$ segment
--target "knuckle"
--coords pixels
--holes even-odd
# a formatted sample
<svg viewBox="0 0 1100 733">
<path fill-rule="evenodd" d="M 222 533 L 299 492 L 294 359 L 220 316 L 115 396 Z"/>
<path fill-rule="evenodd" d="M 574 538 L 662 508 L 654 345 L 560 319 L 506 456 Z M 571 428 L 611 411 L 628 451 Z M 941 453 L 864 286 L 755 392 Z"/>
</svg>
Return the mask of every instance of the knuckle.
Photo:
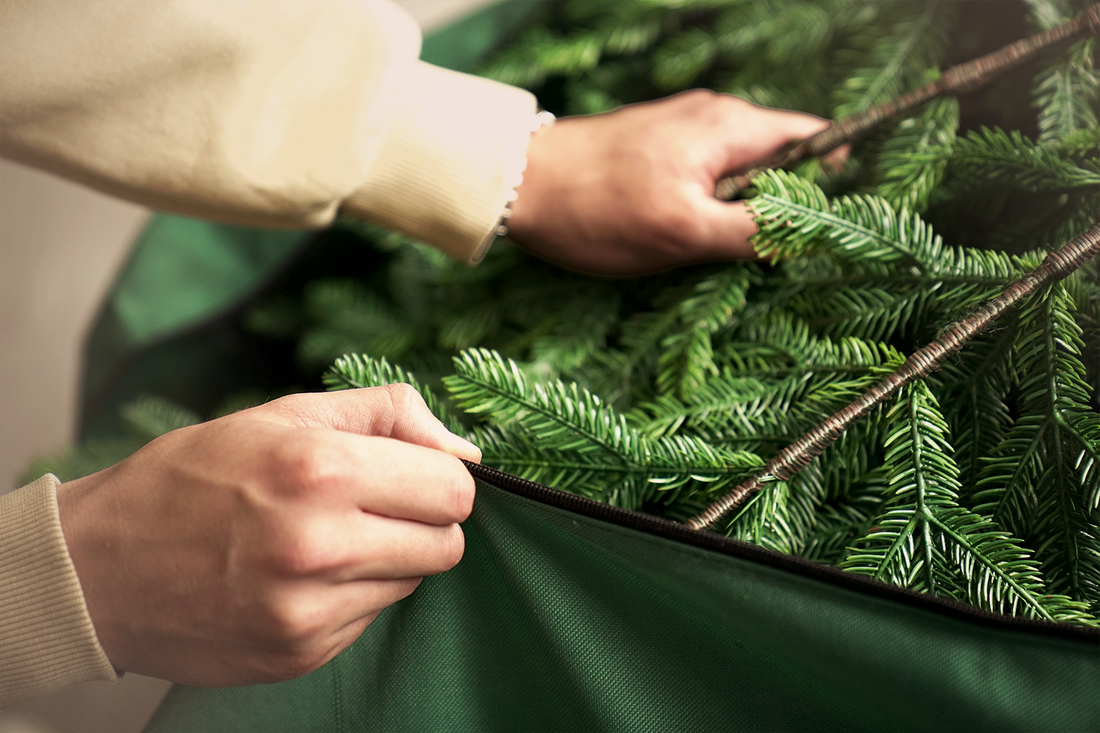
<svg viewBox="0 0 1100 733">
<path fill-rule="evenodd" d="M 380 388 L 385 390 L 396 415 L 403 415 L 417 409 L 426 408 L 423 398 L 417 390 L 407 383 L 393 383 Z"/>
<path fill-rule="evenodd" d="M 323 615 L 319 608 L 301 594 L 288 594 L 287 597 L 276 599 L 258 612 L 257 622 L 264 629 L 273 649 L 278 651 L 280 655 L 293 657 L 305 655 L 316 645 L 317 639 L 321 637 L 325 627 Z"/>
<path fill-rule="evenodd" d="M 339 462 L 332 454 L 331 444 L 309 433 L 297 435 L 294 440 L 282 440 L 272 449 L 270 464 L 274 474 L 286 488 L 294 492 L 313 492 L 339 479 Z"/>
<path fill-rule="evenodd" d="M 269 552 L 269 565 L 273 571 L 283 576 L 298 577 L 314 575 L 330 567 L 328 548 L 325 542 L 308 532 L 291 530 L 280 541 L 276 542 Z"/>
<path fill-rule="evenodd" d="M 390 394 L 393 399 L 400 401 L 416 400 L 420 398 L 419 394 L 409 383 L 391 383 L 384 387 Z"/>
<path fill-rule="evenodd" d="M 304 394 L 291 394 L 282 396 L 263 405 L 261 409 L 268 412 L 272 412 L 287 419 L 292 422 L 297 422 L 300 416 L 313 411 L 313 396 Z"/>
<path fill-rule="evenodd" d="M 661 236 L 664 247 L 674 254 L 700 245 L 705 241 L 707 233 L 701 219 L 690 206 L 682 205 L 671 207 L 660 207 L 655 214 L 657 220 L 653 229 Z"/>
<path fill-rule="evenodd" d="M 720 95 L 712 90 L 703 88 L 695 88 L 681 93 L 679 96 L 685 101 L 696 105 L 709 103 L 720 96 Z"/>
</svg>

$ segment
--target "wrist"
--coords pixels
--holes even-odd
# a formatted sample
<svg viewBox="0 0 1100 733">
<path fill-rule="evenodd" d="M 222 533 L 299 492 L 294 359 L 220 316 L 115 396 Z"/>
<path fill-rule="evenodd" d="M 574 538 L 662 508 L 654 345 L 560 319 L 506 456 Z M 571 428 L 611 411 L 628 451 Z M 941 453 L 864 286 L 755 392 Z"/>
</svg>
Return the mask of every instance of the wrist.
<svg viewBox="0 0 1100 733">
<path fill-rule="evenodd" d="M 516 204 L 525 180 L 531 170 L 538 170 L 538 165 L 532 166 L 532 159 L 546 137 L 548 130 L 556 121 L 555 115 L 547 110 L 540 110 L 535 116 L 526 151 L 524 165 L 519 180 L 510 195 L 501 214 L 501 220 L 496 231 L 496 236 L 507 236 L 514 228 L 515 224 L 514 219 L 516 208 Z M 525 218 L 521 216 L 519 223 L 522 230 Z M 530 191 L 532 187 L 528 186 L 526 190 Z"/>
<path fill-rule="evenodd" d="M 551 156 L 558 127 L 557 121 L 552 113 L 541 111 L 536 116 L 536 124 L 530 135 L 522 175 L 502 214 L 502 221 L 497 233 L 501 236 L 509 236 L 516 241 L 528 238 L 538 230 L 538 213 L 542 208 L 542 191 L 547 183 L 548 160 Z"/>
</svg>

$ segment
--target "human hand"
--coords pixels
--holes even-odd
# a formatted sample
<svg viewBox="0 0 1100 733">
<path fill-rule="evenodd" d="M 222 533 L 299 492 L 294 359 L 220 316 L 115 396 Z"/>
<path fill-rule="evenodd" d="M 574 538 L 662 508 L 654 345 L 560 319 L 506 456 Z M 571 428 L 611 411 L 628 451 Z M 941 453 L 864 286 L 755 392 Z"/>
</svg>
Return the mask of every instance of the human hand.
<svg viewBox="0 0 1100 733">
<path fill-rule="evenodd" d="M 528 147 L 528 163 L 508 224 L 510 238 L 535 255 L 573 269 L 607 275 L 643 274 L 697 261 L 755 258 L 749 238 L 757 229 L 745 202 L 721 202 L 713 196 L 719 179 L 748 170 L 788 146 L 826 128 L 830 123 L 811 115 L 764 108 L 732 96 L 697 89 L 654 102 L 631 105 L 603 115 L 564 118 L 534 134 Z"/>
<path fill-rule="evenodd" d="M 333 393 L 293 395 L 213 421 L 166 434 L 116 466 L 61 486 L 57 493 L 63 530 L 100 643 L 115 668 L 192 685 L 229 686 L 295 678 L 316 669 L 354 641 L 383 608 L 411 594 L 423 576 L 447 571 L 461 559 L 465 542 L 458 524 L 471 513 L 475 483 L 458 458 L 480 461 L 480 450 L 447 431 L 410 386 L 392 386 Z"/>
</svg>

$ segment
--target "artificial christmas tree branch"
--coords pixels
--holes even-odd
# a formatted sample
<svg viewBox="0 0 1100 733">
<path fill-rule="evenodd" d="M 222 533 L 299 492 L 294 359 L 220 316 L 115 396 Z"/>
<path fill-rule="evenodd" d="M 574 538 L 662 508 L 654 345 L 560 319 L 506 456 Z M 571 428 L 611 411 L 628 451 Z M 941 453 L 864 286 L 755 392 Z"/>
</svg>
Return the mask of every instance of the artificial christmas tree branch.
<svg viewBox="0 0 1100 733">
<path fill-rule="evenodd" d="M 764 469 L 709 506 L 706 510 L 687 522 L 693 529 L 705 529 L 770 482 L 787 481 L 827 448 L 855 421 L 869 412 L 907 384 L 931 373 L 949 356 L 959 350 L 972 338 L 986 329 L 1004 313 L 1040 289 L 1067 276 L 1100 253 L 1100 220 L 1087 231 L 1049 254 L 1037 268 L 1005 289 L 1001 294 L 950 327 L 942 336 L 910 356 L 901 368 L 891 374 L 846 407 L 828 418 L 768 462 Z"/>
<path fill-rule="evenodd" d="M 1089 34 L 1100 36 L 1100 3 L 1096 3 L 1085 10 L 1075 19 L 1044 32 L 1022 39 L 991 53 L 950 68 L 937 80 L 889 101 L 838 121 L 825 130 L 789 149 L 767 165 L 752 169 L 746 173 L 722 179 L 718 182 L 715 195 L 720 199 L 731 200 L 751 184 L 753 178 L 764 170 L 789 167 L 808 157 L 824 156 L 843 145 L 852 143 L 882 122 L 904 113 L 934 98 L 942 96 L 958 96 L 981 88 L 1003 74 L 1032 59 L 1051 46 Z"/>
</svg>

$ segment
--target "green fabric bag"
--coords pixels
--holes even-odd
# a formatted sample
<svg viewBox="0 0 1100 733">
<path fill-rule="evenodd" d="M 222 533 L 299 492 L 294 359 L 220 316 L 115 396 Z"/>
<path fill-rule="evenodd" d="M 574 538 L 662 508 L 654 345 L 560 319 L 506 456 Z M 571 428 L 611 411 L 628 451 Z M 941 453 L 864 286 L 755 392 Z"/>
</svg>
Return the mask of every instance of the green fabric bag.
<svg viewBox="0 0 1100 733">
<path fill-rule="evenodd" d="M 480 489 L 473 514 L 466 524 L 467 554 L 455 570 L 426 580 L 412 596 L 383 612 L 358 641 L 317 672 L 292 682 L 227 689 L 174 688 L 147 728 L 150 733 L 245 731 L 347 732 L 508 731 L 1091 731 L 1100 730 L 1100 631 L 1006 618 L 880 584 L 862 577 L 541 487 L 486 468 L 474 467 Z"/>
</svg>

